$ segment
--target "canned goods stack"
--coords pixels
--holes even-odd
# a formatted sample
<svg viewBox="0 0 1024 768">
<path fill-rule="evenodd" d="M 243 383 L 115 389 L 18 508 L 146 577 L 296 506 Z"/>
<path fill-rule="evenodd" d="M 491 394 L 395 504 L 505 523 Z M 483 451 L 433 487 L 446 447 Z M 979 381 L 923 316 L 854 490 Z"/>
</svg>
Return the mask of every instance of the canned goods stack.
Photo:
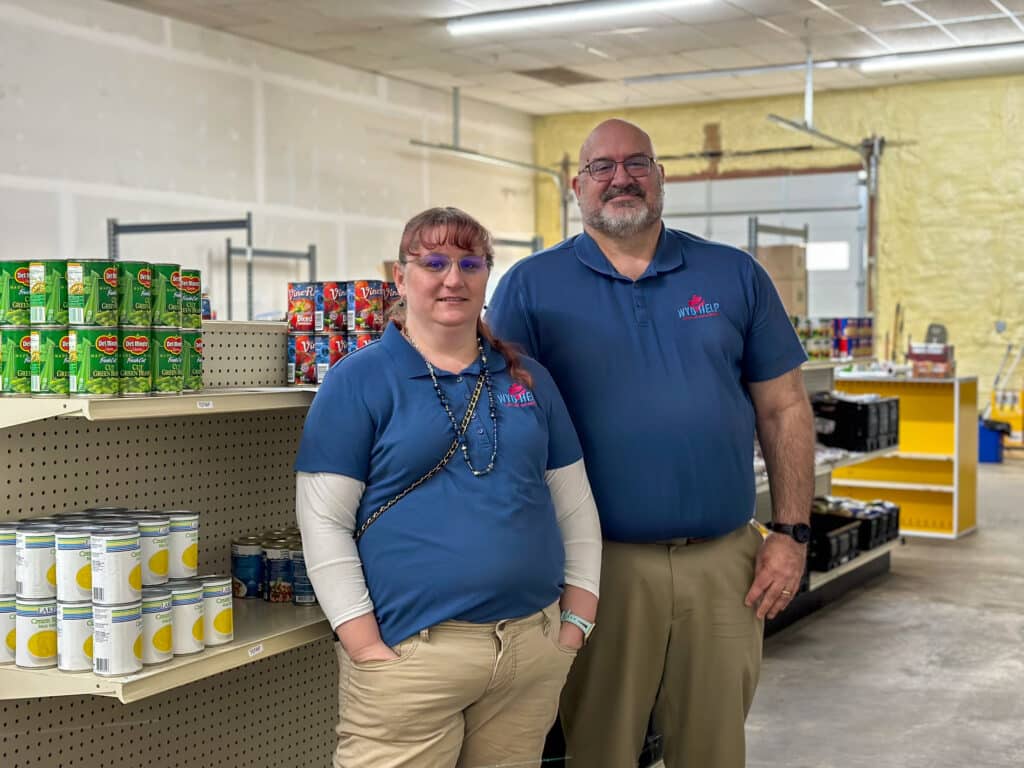
<svg viewBox="0 0 1024 768">
<path fill-rule="evenodd" d="M 874 353 L 873 319 L 869 317 L 832 317 L 812 318 L 797 316 L 792 318 L 793 324 L 810 360 L 830 360 L 843 361 L 873 359 Z"/>
<path fill-rule="evenodd" d="M 315 605 L 317 600 L 306 571 L 300 531 L 297 527 L 267 530 L 261 535 L 245 536 L 232 542 L 232 585 L 234 597 L 241 599 L 255 599 L 262 598 L 265 602 L 300 605 Z"/>
<path fill-rule="evenodd" d="M 398 301 L 396 284 L 377 280 L 355 280 L 295 283 L 288 283 L 288 308 L 287 317 L 289 332 L 287 359 L 287 379 L 291 385 L 318 385 L 330 367 L 347 354 L 379 338 L 384 329 L 391 306 Z"/>
</svg>

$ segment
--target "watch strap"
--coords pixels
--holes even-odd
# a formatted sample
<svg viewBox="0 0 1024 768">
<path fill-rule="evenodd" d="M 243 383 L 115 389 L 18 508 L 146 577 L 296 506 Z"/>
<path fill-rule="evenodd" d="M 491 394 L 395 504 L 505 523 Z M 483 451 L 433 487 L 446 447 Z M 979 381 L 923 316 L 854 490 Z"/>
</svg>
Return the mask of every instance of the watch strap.
<svg viewBox="0 0 1024 768">
<path fill-rule="evenodd" d="M 580 629 L 583 633 L 585 642 L 588 639 L 595 626 L 595 622 L 591 622 L 581 617 L 566 608 L 561 613 L 560 617 L 562 622 L 572 624 Z"/>
</svg>

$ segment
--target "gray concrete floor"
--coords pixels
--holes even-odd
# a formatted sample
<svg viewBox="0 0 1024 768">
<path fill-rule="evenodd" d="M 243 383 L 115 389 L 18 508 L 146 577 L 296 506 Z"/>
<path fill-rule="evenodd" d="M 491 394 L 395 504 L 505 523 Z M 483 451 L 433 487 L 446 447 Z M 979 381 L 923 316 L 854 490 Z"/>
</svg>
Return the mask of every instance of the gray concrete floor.
<svg viewBox="0 0 1024 768">
<path fill-rule="evenodd" d="M 748 723 L 748 768 L 1021 768 L 1024 764 L 1024 457 L 1018 452 L 1001 465 L 981 465 L 979 473 L 979 531 L 955 542 L 913 538 L 893 552 L 891 572 L 767 640 L 761 681 Z"/>
</svg>

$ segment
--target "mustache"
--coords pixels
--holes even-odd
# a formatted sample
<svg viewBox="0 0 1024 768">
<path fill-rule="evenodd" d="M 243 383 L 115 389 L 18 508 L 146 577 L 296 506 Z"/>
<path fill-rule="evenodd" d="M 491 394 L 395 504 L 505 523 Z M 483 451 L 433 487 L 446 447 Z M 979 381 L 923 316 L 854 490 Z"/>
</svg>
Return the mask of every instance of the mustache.
<svg viewBox="0 0 1024 768">
<path fill-rule="evenodd" d="M 610 186 L 601 197 L 601 202 L 606 202 L 620 195 L 632 195 L 644 200 L 646 196 L 644 189 L 638 184 L 632 183 L 624 186 Z"/>
</svg>

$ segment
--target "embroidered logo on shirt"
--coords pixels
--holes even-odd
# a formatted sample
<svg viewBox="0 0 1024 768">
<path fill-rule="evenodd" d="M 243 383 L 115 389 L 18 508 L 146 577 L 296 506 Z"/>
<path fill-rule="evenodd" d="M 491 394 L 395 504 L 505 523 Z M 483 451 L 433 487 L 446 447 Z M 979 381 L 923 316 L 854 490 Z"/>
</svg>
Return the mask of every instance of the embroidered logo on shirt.
<svg viewBox="0 0 1024 768">
<path fill-rule="evenodd" d="M 536 402 L 533 394 L 529 389 L 518 383 L 513 383 L 509 388 L 507 394 L 500 393 L 496 395 L 498 402 L 507 407 L 527 407 L 536 406 Z"/>
<path fill-rule="evenodd" d="M 708 318 L 720 315 L 720 303 L 716 302 L 707 301 L 699 294 L 694 293 L 685 306 L 678 308 L 677 313 L 679 318 L 684 320 Z"/>
</svg>

